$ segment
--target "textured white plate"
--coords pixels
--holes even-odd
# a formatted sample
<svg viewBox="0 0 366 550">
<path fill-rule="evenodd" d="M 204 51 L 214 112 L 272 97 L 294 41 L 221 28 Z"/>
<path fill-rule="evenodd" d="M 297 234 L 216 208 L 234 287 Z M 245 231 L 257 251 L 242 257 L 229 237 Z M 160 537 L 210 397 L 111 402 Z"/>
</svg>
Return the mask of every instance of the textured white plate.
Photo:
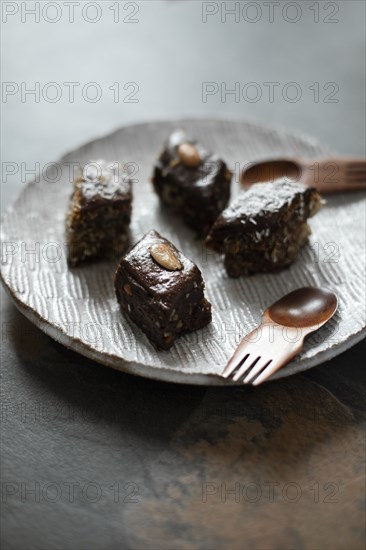
<svg viewBox="0 0 366 550">
<path fill-rule="evenodd" d="M 327 205 L 311 222 L 313 233 L 311 241 L 291 268 L 277 274 L 228 279 L 219 256 L 206 250 L 176 218 L 161 210 L 150 182 L 153 162 L 166 136 L 176 127 L 183 127 L 223 157 L 234 171 L 233 196 L 239 191 L 238 173 L 245 163 L 261 158 L 285 155 L 319 156 L 326 151 L 313 140 L 297 135 L 242 122 L 202 120 L 142 124 L 124 128 L 101 139 L 92 142 L 65 156 L 54 171 L 50 169 L 40 181 L 28 184 L 5 217 L 2 228 L 3 248 L 1 272 L 3 283 L 20 311 L 46 333 L 68 347 L 103 364 L 125 371 L 156 379 L 195 384 L 223 384 L 227 382 L 211 374 L 220 373 L 242 336 L 257 324 L 265 308 L 286 293 L 298 287 L 310 285 L 325 286 L 334 290 L 339 298 L 339 311 L 327 325 L 308 339 L 301 355 L 274 377 L 286 376 L 312 367 L 336 355 L 362 339 L 365 334 L 364 280 L 365 266 L 365 206 L 363 193 L 344 194 L 328 199 Z M 83 163 L 98 158 L 135 163 L 139 171 L 135 174 L 132 237 L 134 242 L 152 227 L 158 230 L 198 264 L 206 282 L 206 293 L 213 306 L 213 323 L 204 329 L 181 338 L 169 352 L 157 352 L 140 330 L 120 314 L 113 290 L 114 262 L 99 262 L 69 271 L 65 259 L 64 217 L 71 186 L 67 162 Z"/>
</svg>

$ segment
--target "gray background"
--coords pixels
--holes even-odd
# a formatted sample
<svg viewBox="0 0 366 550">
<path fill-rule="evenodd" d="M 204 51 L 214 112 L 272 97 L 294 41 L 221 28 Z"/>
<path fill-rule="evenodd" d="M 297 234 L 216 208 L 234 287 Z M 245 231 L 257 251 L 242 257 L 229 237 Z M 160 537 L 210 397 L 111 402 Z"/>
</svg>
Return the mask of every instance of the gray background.
<svg viewBox="0 0 366 550">
<path fill-rule="evenodd" d="M 20 91 L 2 103 L 2 162 L 15 162 L 19 171 L 12 177 L 3 176 L 4 203 L 15 196 L 23 179 L 32 179 L 25 173 L 39 162 L 41 167 L 84 142 L 105 134 L 122 125 L 153 120 L 187 117 L 216 117 L 251 120 L 298 130 L 313 135 L 337 152 L 361 154 L 365 151 L 365 4 L 362 0 L 319 3 L 319 23 L 315 23 L 314 1 L 297 2 L 297 11 L 283 2 L 275 8 L 273 24 L 269 20 L 269 7 L 260 1 L 243 13 L 244 2 L 240 2 L 241 13 L 237 23 L 234 15 L 225 14 L 218 3 L 219 12 L 203 21 L 204 8 L 201 2 L 149 1 L 136 3 L 139 12 L 132 16 L 133 8 L 120 1 L 120 23 L 113 23 L 112 1 L 99 1 L 100 20 L 93 24 L 86 21 L 82 11 L 85 1 L 75 8 L 75 22 L 69 24 L 69 10 L 59 1 L 60 11 L 50 8 L 43 14 L 50 19 L 61 17 L 57 23 L 47 23 L 41 15 L 39 24 L 31 14 L 22 13 L 22 5 L 31 6 L 32 2 L 18 2 L 19 11 L 2 24 L 2 80 L 32 89 L 38 81 L 41 91 L 38 104 L 30 94 L 22 99 Z M 246 83 L 255 82 L 262 92 L 262 98 L 255 103 L 248 101 L 255 93 L 253 86 L 238 99 L 229 94 L 221 101 L 220 92 L 202 101 L 202 82 L 224 83 L 229 91 L 238 82 L 242 91 Z M 97 82 L 102 92 L 101 100 L 91 104 L 82 97 L 82 88 L 89 82 Z M 286 85 L 295 81 L 302 98 L 294 104 L 285 99 Z M 54 103 L 48 101 L 46 84 L 56 82 L 61 90 L 61 99 Z M 123 103 L 131 89 L 122 90 L 128 81 L 138 84 L 137 103 Z M 77 82 L 74 103 L 70 103 L 65 82 Z M 337 103 L 324 102 L 334 88 L 322 89 L 329 82 L 335 83 L 340 90 L 332 97 Z M 120 102 L 115 103 L 111 87 L 117 81 L 121 86 Z M 278 82 L 272 104 L 269 100 L 269 89 L 264 82 Z M 308 88 L 319 82 L 319 103 L 314 102 L 314 92 Z M 98 13 L 90 7 L 84 15 L 93 19 Z M 126 18 L 139 20 L 135 23 L 122 22 Z M 288 90 L 291 99 L 296 89 L 292 88 Z M 290 19 L 301 18 L 295 23 L 286 22 Z M 48 88 L 50 100 L 55 90 Z M 245 21 L 258 18 L 256 24 Z M 236 3 L 227 2 L 228 10 Z M 334 5 L 340 10 L 333 15 Z"/>
<path fill-rule="evenodd" d="M 2 538 L 6 549 L 153 548 L 364 548 L 364 523 L 361 505 L 364 455 L 365 379 L 361 358 L 366 346 L 362 343 L 331 362 L 289 380 L 271 384 L 256 392 L 247 389 L 229 391 L 169 385 L 140 380 L 96 365 L 54 343 L 24 319 L 1 290 L 2 328 L 2 446 L 3 454 L 2 489 L 16 492 L 3 498 Z M 58 23 L 34 22 L 30 15 L 23 24 L 20 11 L 2 24 L 2 81 L 33 86 L 56 82 L 63 88 L 62 100 L 51 104 L 41 96 L 38 104 L 30 96 L 23 103 L 19 93 L 2 103 L 2 163 L 16 163 L 19 172 L 6 180 L 3 164 L 2 181 L 2 208 L 8 206 L 29 177 L 24 171 L 57 159 L 66 151 L 123 125 L 143 121 L 197 116 L 248 119 L 298 130 L 312 135 L 339 153 L 365 154 L 365 5 L 363 1 L 336 1 L 338 23 L 324 23 L 333 10 L 326 2 L 319 2 L 320 23 L 314 23 L 313 2 L 299 1 L 303 14 L 297 23 L 288 23 L 277 6 L 273 23 L 268 22 L 268 9 L 261 1 L 262 16 L 256 24 L 228 16 L 225 24 L 218 13 L 202 23 L 202 2 L 138 2 L 138 23 L 112 23 L 111 1 L 98 2 L 103 14 L 98 23 L 87 23 L 80 15 L 82 6 L 75 7 L 75 23 L 68 23 L 68 11 L 60 1 L 62 17 Z M 246 502 L 223 504 L 217 499 L 202 505 L 202 482 L 225 483 L 232 488 L 237 481 L 263 484 L 268 481 L 299 483 L 304 493 L 300 503 L 291 505 L 280 499 L 268 506 L 263 498 L 256 507 Z M 255 81 L 264 94 L 257 103 L 214 95 L 203 103 L 201 87 L 204 81 L 232 86 Z M 64 81 L 81 83 L 98 82 L 104 96 L 96 103 L 87 103 L 77 90 L 74 104 L 68 101 Z M 334 482 L 341 488 L 337 504 L 316 504 L 305 491 L 315 482 Z M 134 81 L 139 86 L 138 103 L 114 102 L 109 85 Z M 283 99 L 281 91 L 288 82 L 296 82 L 303 94 L 295 104 Z M 334 82 L 339 88 L 335 103 L 325 102 L 324 84 Z M 94 502 L 93 486 L 87 496 L 79 489 L 95 482 L 104 494 Z M 268 91 L 263 82 L 278 81 L 274 103 L 268 102 Z M 319 81 L 321 98 L 317 103 L 309 86 Z M 137 503 L 126 501 L 128 493 L 137 489 Z M 74 501 L 67 491 L 70 483 L 77 483 Z M 23 489 L 37 489 L 38 482 L 41 493 L 23 494 Z M 117 503 L 114 498 L 116 483 L 121 484 Z M 131 12 L 122 3 L 121 18 Z M 57 487 L 62 487 L 62 496 L 57 499 Z"/>
</svg>

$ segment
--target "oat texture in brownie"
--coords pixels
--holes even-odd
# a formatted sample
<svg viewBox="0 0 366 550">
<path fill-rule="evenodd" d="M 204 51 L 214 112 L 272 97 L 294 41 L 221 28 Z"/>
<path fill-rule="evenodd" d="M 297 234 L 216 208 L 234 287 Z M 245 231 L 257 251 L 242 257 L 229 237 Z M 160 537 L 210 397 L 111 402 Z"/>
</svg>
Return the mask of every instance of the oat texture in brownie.
<svg viewBox="0 0 366 550">
<path fill-rule="evenodd" d="M 234 277 L 260 272 L 267 272 L 276 271 L 290 265 L 296 258 L 300 250 L 307 242 L 311 231 L 306 219 L 316 214 L 322 205 L 322 200 L 315 188 L 311 188 L 297 182 L 290 182 L 286 180 L 277 180 L 273 182 L 254 184 L 248 191 L 242 192 L 239 196 L 218 218 L 208 234 L 205 243 L 207 247 L 225 255 L 224 264 L 229 276 Z"/>
<path fill-rule="evenodd" d="M 115 291 L 122 313 L 127 316 L 139 327 L 143 330 L 153 344 L 159 349 L 169 349 L 178 337 L 188 332 L 202 328 L 211 321 L 211 305 L 204 297 L 204 283 L 200 269 L 171 243 L 155 231 L 150 231 L 121 259 L 115 277 Z"/>
<path fill-rule="evenodd" d="M 183 130 L 177 130 L 169 136 L 155 165 L 152 179 L 154 188 L 162 203 L 179 213 L 187 225 L 193 228 L 199 236 L 204 236 L 217 217 L 227 204 L 230 196 L 230 186 L 232 175 L 225 162 L 217 156 L 208 152 L 202 144 L 186 135 Z"/>
<path fill-rule="evenodd" d="M 132 201 L 131 182 L 123 164 L 116 162 L 108 163 L 102 160 L 88 162 L 79 173 L 73 183 L 74 189 L 70 198 L 68 212 L 66 218 L 66 237 L 68 249 L 68 265 L 73 267 L 88 260 L 119 255 L 124 251 L 128 243 Z"/>
</svg>

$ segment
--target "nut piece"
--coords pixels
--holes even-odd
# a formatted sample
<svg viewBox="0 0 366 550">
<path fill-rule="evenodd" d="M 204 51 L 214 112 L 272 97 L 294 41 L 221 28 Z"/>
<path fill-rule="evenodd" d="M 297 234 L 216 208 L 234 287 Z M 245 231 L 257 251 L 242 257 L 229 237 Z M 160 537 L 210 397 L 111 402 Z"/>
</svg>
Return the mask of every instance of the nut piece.
<svg viewBox="0 0 366 550">
<path fill-rule="evenodd" d="M 174 168 L 176 166 L 180 163 L 180 160 L 176 158 L 175 158 L 169 163 L 169 167 L 172 168 Z"/>
<path fill-rule="evenodd" d="M 130 296 L 132 296 L 132 291 L 131 286 L 127 283 L 123 285 L 123 289 L 126 294 Z"/>
<path fill-rule="evenodd" d="M 180 160 L 183 165 L 190 167 L 196 167 L 200 164 L 201 160 L 198 152 L 195 147 L 191 144 L 187 143 L 182 143 L 184 144 L 179 145 L 177 149 L 177 153 Z"/>
<path fill-rule="evenodd" d="M 170 271 L 182 270 L 182 264 L 172 249 L 169 245 L 162 243 L 158 243 L 160 244 L 155 244 L 150 247 L 150 253 L 154 260 L 162 267 Z"/>
</svg>

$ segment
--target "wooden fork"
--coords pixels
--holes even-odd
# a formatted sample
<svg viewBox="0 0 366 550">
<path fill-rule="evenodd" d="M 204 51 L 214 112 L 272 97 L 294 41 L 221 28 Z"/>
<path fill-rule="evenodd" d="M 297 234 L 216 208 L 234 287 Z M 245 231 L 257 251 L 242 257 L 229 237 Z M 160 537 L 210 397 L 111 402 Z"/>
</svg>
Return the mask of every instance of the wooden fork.
<svg viewBox="0 0 366 550">
<path fill-rule="evenodd" d="M 302 348 L 305 336 L 321 327 L 333 316 L 337 309 L 338 303 L 336 295 L 328 289 L 313 287 L 304 287 L 291 292 L 276 302 L 264 312 L 261 324 L 243 339 L 230 359 L 221 376 L 237 382 L 240 380 L 245 384 L 259 385 L 298 354 Z"/>
</svg>

